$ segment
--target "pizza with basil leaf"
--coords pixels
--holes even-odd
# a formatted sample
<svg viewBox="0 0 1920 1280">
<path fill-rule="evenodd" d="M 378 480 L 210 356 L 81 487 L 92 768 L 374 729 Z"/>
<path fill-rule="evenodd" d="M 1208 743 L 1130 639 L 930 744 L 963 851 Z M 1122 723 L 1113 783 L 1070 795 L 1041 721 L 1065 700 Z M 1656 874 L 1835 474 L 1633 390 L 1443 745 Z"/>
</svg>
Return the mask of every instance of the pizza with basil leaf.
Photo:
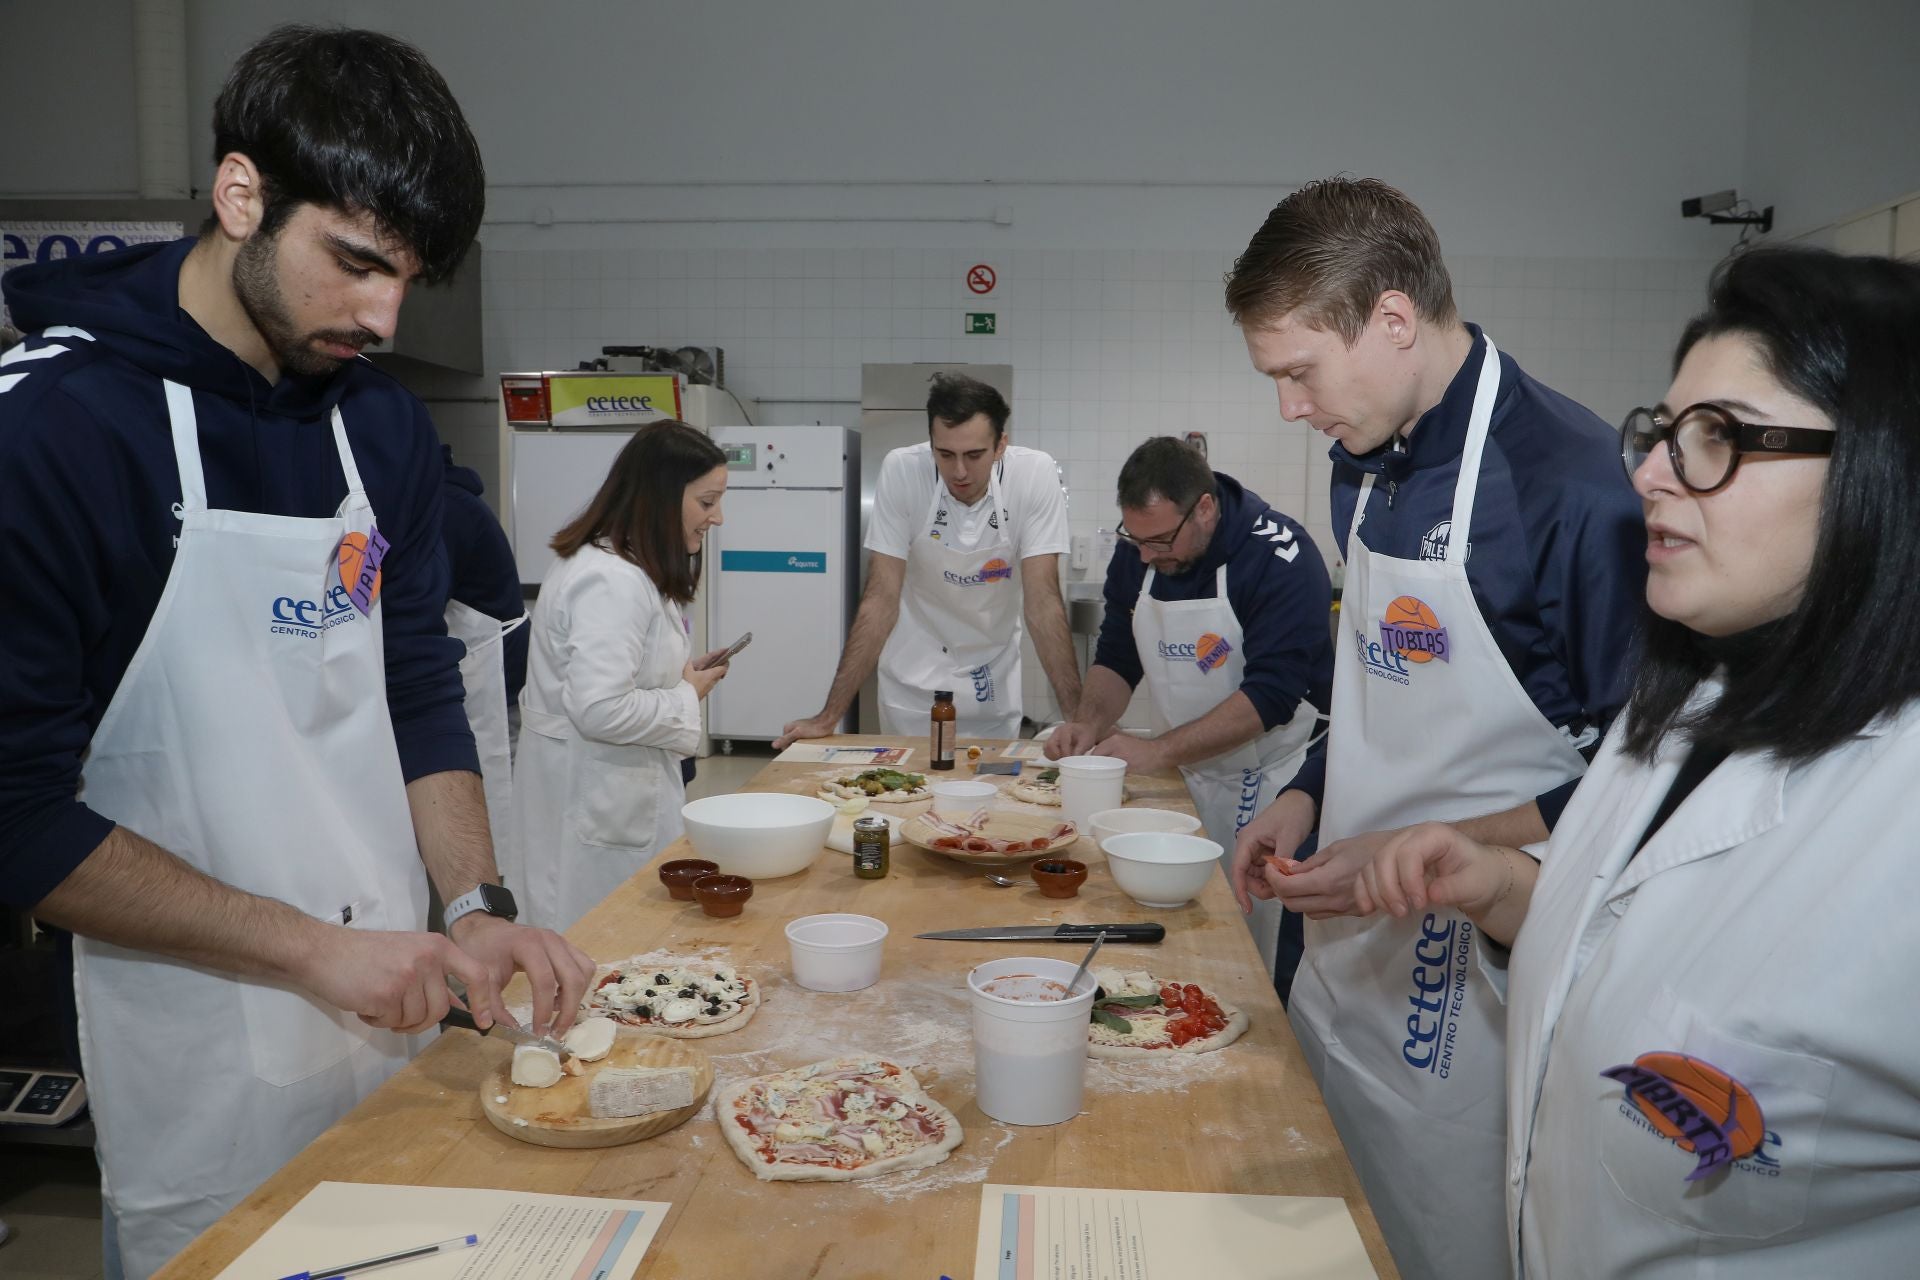
<svg viewBox="0 0 1920 1280">
<path fill-rule="evenodd" d="M 1154 1060 L 1177 1054 L 1198 1054 L 1220 1049 L 1236 1040 L 1249 1026 L 1245 1013 L 1221 1001 L 1195 984 L 1162 980 L 1144 971 L 1126 972 L 1096 968 L 1093 972 L 1100 989 L 1094 998 L 1088 1035 L 1090 1057 L 1123 1060 Z"/>
</svg>

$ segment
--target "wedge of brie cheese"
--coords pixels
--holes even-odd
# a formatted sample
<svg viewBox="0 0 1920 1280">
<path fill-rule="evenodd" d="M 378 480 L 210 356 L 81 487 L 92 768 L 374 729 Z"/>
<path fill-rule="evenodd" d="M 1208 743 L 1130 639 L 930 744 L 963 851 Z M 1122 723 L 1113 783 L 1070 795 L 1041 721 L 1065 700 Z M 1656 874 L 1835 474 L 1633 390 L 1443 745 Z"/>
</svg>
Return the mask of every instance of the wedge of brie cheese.
<svg viewBox="0 0 1920 1280">
<path fill-rule="evenodd" d="M 685 1066 L 670 1067 L 604 1068 L 595 1073 L 589 1084 L 589 1110 L 595 1118 L 627 1118 L 647 1115 L 691 1105 L 695 1099 L 693 1068 Z"/>
</svg>

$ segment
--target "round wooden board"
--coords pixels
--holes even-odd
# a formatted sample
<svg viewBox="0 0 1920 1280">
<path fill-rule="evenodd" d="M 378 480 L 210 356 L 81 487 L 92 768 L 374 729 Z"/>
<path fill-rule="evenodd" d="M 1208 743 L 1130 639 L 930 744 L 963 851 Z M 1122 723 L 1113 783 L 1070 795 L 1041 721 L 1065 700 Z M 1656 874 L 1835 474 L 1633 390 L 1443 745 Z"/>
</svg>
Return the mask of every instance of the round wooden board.
<svg viewBox="0 0 1920 1280">
<path fill-rule="evenodd" d="M 1017 865 L 1066 849 L 1078 840 L 1079 832 L 1054 839 L 1046 849 L 1001 853 L 968 851 L 936 847 L 932 842 L 942 834 L 927 822 L 926 815 L 916 815 L 901 826 L 900 835 L 909 843 L 925 851 L 968 865 L 986 867 L 997 867 Z M 1029 840 L 1044 836 L 1063 820 L 1058 816 L 1048 817 L 1003 809 L 994 811 L 978 834 L 991 838 Z"/>
<path fill-rule="evenodd" d="M 650 1138 L 674 1129 L 701 1109 L 715 1077 L 706 1053 L 685 1041 L 623 1030 L 617 1034 L 614 1047 L 604 1060 L 584 1064 L 585 1074 L 565 1077 L 547 1090 L 515 1086 L 510 1081 L 510 1058 L 487 1076 L 480 1089 L 483 1109 L 490 1122 L 505 1135 L 536 1145 L 575 1149 L 608 1147 Z M 656 1067 L 685 1065 L 694 1068 L 696 1097 L 690 1106 L 632 1118 L 595 1118 L 589 1111 L 589 1083 L 595 1071 L 607 1067 Z"/>
</svg>

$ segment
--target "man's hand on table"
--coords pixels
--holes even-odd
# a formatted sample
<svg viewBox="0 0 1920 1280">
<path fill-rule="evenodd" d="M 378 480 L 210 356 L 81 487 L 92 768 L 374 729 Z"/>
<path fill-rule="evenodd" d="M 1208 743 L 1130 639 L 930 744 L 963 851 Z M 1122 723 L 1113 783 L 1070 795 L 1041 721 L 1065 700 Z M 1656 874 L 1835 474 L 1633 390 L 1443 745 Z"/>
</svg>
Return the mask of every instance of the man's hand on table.
<svg viewBox="0 0 1920 1280">
<path fill-rule="evenodd" d="M 476 911 L 457 920 L 449 931 L 459 949 L 478 962 L 485 977 L 480 985 L 468 980 L 468 1007 L 483 1027 L 490 1021 L 511 1021 L 499 993 L 517 970 L 527 974 L 533 1003 L 531 1029 L 542 1034 L 561 1035 L 571 1026 L 596 968 L 589 955 L 552 930 L 521 925 Z"/>
<path fill-rule="evenodd" d="M 1098 740 L 1094 726 L 1068 721 L 1057 726 L 1043 743 L 1043 749 L 1047 758 L 1056 760 L 1069 756 L 1086 754 L 1094 750 Z"/>
<path fill-rule="evenodd" d="M 1144 739 L 1121 731 L 1110 735 L 1092 747 L 1091 754 L 1120 758 L 1126 761 L 1131 773 L 1153 773 L 1164 772 L 1173 766 L 1164 745 L 1155 740 Z"/>
<path fill-rule="evenodd" d="M 823 712 L 813 718 L 789 722 L 784 727 L 781 736 L 773 741 L 772 747 L 776 752 L 784 750 L 797 740 L 820 738 L 836 734 L 842 716 Z"/>
</svg>

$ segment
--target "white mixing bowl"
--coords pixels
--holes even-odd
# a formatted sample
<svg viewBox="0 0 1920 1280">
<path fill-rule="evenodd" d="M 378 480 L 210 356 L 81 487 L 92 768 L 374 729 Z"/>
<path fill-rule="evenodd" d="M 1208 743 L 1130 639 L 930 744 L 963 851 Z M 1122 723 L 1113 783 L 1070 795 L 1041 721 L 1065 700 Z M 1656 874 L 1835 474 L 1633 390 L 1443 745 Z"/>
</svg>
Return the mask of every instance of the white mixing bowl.
<svg viewBox="0 0 1920 1280">
<path fill-rule="evenodd" d="M 1224 850 L 1218 843 L 1201 837 L 1167 832 L 1141 832 L 1111 836 L 1102 843 L 1111 874 L 1124 892 L 1141 905 L 1156 908 L 1181 907 L 1201 891 L 1211 877 Z"/>
<path fill-rule="evenodd" d="M 824 849 L 836 811 L 834 805 L 814 797 L 775 793 L 741 793 L 708 797 L 686 803 L 681 811 L 687 835 L 698 855 L 716 863 L 722 872 L 759 880 L 795 874 L 808 868 Z"/>
<path fill-rule="evenodd" d="M 1169 832 L 1177 834 L 1194 834 L 1200 832 L 1203 825 L 1198 817 L 1180 812 L 1150 808 L 1114 808 L 1091 814 L 1088 825 L 1096 844 L 1104 848 L 1105 839 L 1116 835 L 1143 832 Z"/>
</svg>

